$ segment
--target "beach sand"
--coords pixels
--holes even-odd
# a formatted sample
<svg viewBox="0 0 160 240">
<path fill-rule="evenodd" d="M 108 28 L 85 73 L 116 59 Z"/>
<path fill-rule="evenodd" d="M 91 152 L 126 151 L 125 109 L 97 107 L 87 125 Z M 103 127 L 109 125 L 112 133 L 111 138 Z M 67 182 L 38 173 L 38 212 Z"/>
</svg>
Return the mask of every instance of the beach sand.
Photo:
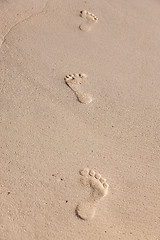
<svg viewBox="0 0 160 240">
<path fill-rule="evenodd" d="M 0 131 L 1 135 L 0 188 L 1 197 L 0 202 L 1 207 L 0 220 L 0 240 L 7 240 L 90 240 L 94 239 L 101 240 L 160 240 L 160 97 L 160 2 L 156 0 L 103 0 L 99 1 L 93 0 L 80 1 L 76 0 L 61 1 L 57 0 L 22 0 L 0 0 Z"/>
</svg>

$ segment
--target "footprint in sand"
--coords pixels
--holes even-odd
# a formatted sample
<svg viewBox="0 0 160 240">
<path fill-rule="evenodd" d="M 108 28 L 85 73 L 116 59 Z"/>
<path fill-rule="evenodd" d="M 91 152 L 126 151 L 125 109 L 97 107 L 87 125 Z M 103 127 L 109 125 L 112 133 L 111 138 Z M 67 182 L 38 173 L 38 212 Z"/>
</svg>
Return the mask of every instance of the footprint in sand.
<svg viewBox="0 0 160 240">
<path fill-rule="evenodd" d="M 83 201 L 77 205 L 76 210 L 76 215 L 83 220 L 89 220 L 93 218 L 95 214 L 96 208 L 96 206 L 99 202 L 102 199 L 107 195 L 109 186 L 106 181 L 106 179 L 102 178 L 100 174 L 95 172 L 94 170 L 90 170 L 87 168 L 86 168 L 80 171 L 81 178 L 81 181 L 84 186 L 86 186 L 90 187 L 91 191 L 91 193 L 89 198 L 87 201 Z"/>
<path fill-rule="evenodd" d="M 79 25 L 80 30 L 87 31 L 87 32 L 92 30 L 93 26 L 94 26 L 94 24 L 98 22 L 98 17 L 91 13 L 85 10 L 81 10 L 83 11 L 80 11 L 80 16 L 85 19 L 86 19 L 86 22 L 81 24 L 80 27 Z"/>
<path fill-rule="evenodd" d="M 66 75 L 64 79 L 66 84 L 70 87 L 76 96 L 79 102 L 86 104 L 87 104 L 93 101 L 92 97 L 88 94 L 84 93 L 83 90 L 82 90 L 80 85 L 85 82 L 86 78 L 87 80 L 87 75 L 85 74 L 72 74 L 70 75 Z"/>
</svg>

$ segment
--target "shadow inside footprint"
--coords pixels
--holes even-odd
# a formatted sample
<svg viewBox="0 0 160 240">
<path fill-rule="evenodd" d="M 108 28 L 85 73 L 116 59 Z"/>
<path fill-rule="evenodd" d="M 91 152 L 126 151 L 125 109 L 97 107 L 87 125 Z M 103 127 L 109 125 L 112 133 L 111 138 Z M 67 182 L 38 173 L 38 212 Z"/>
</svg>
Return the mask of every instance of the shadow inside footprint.
<svg viewBox="0 0 160 240">
<path fill-rule="evenodd" d="M 89 202 L 82 202 L 78 204 L 76 208 L 76 215 L 83 220 L 90 220 L 95 216 L 96 208 L 94 205 Z"/>
</svg>

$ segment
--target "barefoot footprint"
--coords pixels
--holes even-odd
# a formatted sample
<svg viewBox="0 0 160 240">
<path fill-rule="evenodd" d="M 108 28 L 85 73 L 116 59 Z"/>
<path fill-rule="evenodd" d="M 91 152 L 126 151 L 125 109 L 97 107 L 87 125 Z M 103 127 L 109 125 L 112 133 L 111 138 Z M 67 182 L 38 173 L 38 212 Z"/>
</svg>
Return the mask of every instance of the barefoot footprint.
<svg viewBox="0 0 160 240">
<path fill-rule="evenodd" d="M 87 78 L 87 75 L 85 74 L 70 74 L 72 75 L 67 75 L 64 79 L 66 84 L 70 87 L 76 96 L 79 102 L 86 104 L 87 104 L 93 101 L 92 97 L 88 94 L 84 93 L 80 87 L 81 84 L 84 83 Z"/>
<path fill-rule="evenodd" d="M 80 30 L 87 31 L 91 31 L 94 24 L 98 22 L 98 17 L 91 13 L 85 10 L 81 10 L 83 11 L 80 11 L 80 16 L 85 19 L 88 20 L 84 23 L 83 23 L 79 26 Z"/>
<path fill-rule="evenodd" d="M 84 220 L 88 220 L 93 218 L 95 214 L 96 208 L 97 203 L 103 198 L 107 195 L 109 186 L 106 181 L 106 179 L 102 178 L 100 174 L 91 169 L 85 168 L 86 169 L 81 170 L 80 173 L 81 177 L 81 181 L 84 186 L 86 186 L 90 187 L 91 191 L 91 193 L 89 198 L 87 201 L 83 201 L 77 205 L 76 210 L 76 215 L 82 219 Z"/>
</svg>

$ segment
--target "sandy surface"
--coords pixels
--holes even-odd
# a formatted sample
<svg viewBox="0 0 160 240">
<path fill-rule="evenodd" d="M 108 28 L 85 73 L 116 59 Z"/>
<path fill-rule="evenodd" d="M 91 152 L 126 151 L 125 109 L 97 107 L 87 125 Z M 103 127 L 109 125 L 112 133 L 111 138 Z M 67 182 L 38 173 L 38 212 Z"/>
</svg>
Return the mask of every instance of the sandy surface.
<svg viewBox="0 0 160 240">
<path fill-rule="evenodd" d="M 160 2 L 156 0 L 103 0 L 99 1 L 93 0 L 80 1 L 76 0 L 68 0 L 64 1 L 54 0 L 47 1 L 41 0 L 0 0 L 0 73 L 1 157 L 0 167 L 1 171 L 1 192 L 0 240 L 68 240 L 72 239 L 81 240 L 115 240 L 119 239 L 132 240 L 160 240 L 160 94 Z M 74 73 L 85 73 L 88 77 L 79 92 L 91 95 L 93 102 L 87 104 L 80 103 L 76 97 L 74 90 L 65 84 L 64 76 Z M 78 15 L 83 8 L 95 14 L 99 19 L 90 32 L 80 30 L 79 25 L 88 21 Z M 99 180 L 95 178 L 94 171 L 100 173 L 106 180 L 109 185 L 108 195 Z M 95 170 L 85 177 L 78 172 L 87 167 Z M 81 204 L 77 210 L 87 216 L 87 220 L 80 219 L 76 214 L 77 204 Z"/>
</svg>

